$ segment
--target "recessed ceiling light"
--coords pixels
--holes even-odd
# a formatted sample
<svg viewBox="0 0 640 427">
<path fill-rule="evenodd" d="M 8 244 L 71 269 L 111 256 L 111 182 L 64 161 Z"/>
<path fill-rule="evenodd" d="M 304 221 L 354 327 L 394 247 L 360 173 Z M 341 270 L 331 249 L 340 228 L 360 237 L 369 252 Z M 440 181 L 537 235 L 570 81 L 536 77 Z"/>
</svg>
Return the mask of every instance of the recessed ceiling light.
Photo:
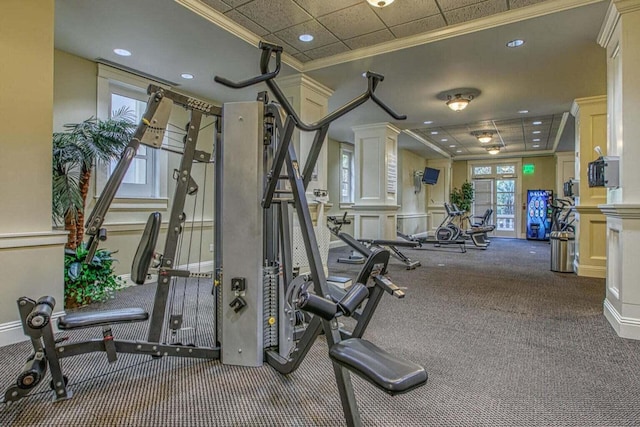
<svg viewBox="0 0 640 427">
<path fill-rule="evenodd" d="M 525 114 L 529 113 L 529 110 L 519 110 L 518 113 L 521 114 Z"/>
<path fill-rule="evenodd" d="M 456 150 L 457 153 L 462 153 L 462 150 Z"/>
<path fill-rule="evenodd" d="M 438 131 L 431 131 L 432 136 L 433 135 L 437 135 L 438 133 Z"/>
<path fill-rule="evenodd" d="M 540 121 L 535 121 L 531 124 L 536 125 L 540 125 L 543 123 Z"/>
<path fill-rule="evenodd" d="M 366 78 L 366 74 L 368 73 L 364 72 L 361 74 L 363 75 L 361 76 Z"/>
<path fill-rule="evenodd" d="M 124 56 L 127 57 L 132 55 L 130 51 L 129 51 L 125 49 L 117 48 L 113 50 L 114 53 L 120 56 Z"/>
<path fill-rule="evenodd" d="M 457 146 L 453 144 L 448 146 L 451 148 L 455 148 Z"/>
<path fill-rule="evenodd" d="M 516 48 L 521 46 L 525 43 L 524 40 L 520 39 L 515 39 L 508 42 L 507 42 L 506 46 L 510 48 Z"/>
<path fill-rule="evenodd" d="M 308 34 L 303 34 L 299 36 L 299 40 L 303 42 L 310 42 L 314 40 L 314 38 L 312 35 Z"/>
<path fill-rule="evenodd" d="M 533 142 L 538 142 L 541 140 L 539 138 L 535 138 L 534 140 L 533 138 Z"/>
<path fill-rule="evenodd" d="M 535 144 L 534 143 L 533 148 L 538 148 L 541 146 L 539 144 Z"/>
<path fill-rule="evenodd" d="M 181 76 L 183 79 L 192 79 L 195 77 L 192 74 L 188 73 L 182 73 Z"/>
<path fill-rule="evenodd" d="M 447 138 L 443 138 L 442 137 L 441 142 L 446 142 L 449 140 Z"/>
<path fill-rule="evenodd" d="M 539 134 L 542 132 L 540 131 L 534 131 L 531 133 L 535 134 Z"/>
<path fill-rule="evenodd" d="M 422 123 L 429 125 L 427 124 L 431 124 L 434 122 L 432 121 L 428 120 L 430 121 L 425 121 Z"/>
</svg>

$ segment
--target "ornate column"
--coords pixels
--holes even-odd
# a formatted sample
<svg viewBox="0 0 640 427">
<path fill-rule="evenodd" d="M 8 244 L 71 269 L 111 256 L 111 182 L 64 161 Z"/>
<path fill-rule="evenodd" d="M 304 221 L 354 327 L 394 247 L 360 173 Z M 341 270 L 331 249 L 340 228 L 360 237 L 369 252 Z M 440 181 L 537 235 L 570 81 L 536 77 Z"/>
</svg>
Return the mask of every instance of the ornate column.
<svg viewBox="0 0 640 427">
<path fill-rule="evenodd" d="M 355 135 L 355 202 L 354 206 L 355 216 L 355 236 L 359 238 L 396 239 L 396 234 L 398 201 L 397 203 L 398 177 L 397 138 L 400 132 L 398 128 L 388 123 L 380 123 L 353 127 Z"/>
<path fill-rule="evenodd" d="M 611 3 L 597 42 L 607 49 L 607 82 L 608 100 L 607 106 L 608 120 L 607 151 L 611 156 L 619 156 L 620 164 L 619 188 L 607 189 L 606 200 L 599 207 L 606 217 L 607 272 L 606 277 L 606 297 L 604 303 L 604 313 L 619 336 L 640 340 L 640 265 L 637 258 L 640 253 L 640 169 L 637 164 L 640 157 L 640 123 L 637 112 L 640 104 L 640 82 L 637 77 L 640 69 L 640 0 L 615 0 Z"/>
</svg>

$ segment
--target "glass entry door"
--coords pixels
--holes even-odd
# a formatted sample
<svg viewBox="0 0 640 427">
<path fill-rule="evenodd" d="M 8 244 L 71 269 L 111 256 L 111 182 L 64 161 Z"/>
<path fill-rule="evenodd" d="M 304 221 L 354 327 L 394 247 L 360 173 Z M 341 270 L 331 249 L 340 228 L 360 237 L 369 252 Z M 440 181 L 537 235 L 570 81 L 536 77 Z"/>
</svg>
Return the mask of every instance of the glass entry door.
<svg viewBox="0 0 640 427">
<path fill-rule="evenodd" d="M 516 179 L 497 179 L 495 181 L 496 194 L 494 211 L 495 211 L 496 224 L 495 235 L 499 237 L 508 237 L 517 238 L 516 211 Z"/>
</svg>

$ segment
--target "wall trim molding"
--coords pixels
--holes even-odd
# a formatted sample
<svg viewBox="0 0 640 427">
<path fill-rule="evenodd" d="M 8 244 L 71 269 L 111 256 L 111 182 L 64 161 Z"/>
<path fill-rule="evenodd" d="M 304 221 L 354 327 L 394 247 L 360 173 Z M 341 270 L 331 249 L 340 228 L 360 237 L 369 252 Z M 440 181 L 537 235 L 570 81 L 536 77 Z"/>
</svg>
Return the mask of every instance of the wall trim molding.
<svg viewBox="0 0 640 427">
<path fill-rule="evenodd" d="M 619 337 L 631 339 L 640 340 L 640 319 L 625 317 L 621 316 L 613 305 L 606 299 L 605 299 L 603 304 L 605 316 Z"/>
<path fill-rule="evenodd" d="M 398 205 L 364 205 L 360 204 L 362 205 L 354 205 L 353 208 L 354 211 L 371 211 L 372 213 L 375 211 L 387 211 L 391 212 L 396 211 L 402 206 Z"/>
<path fill-rule="evenodd" d="M 599 206 L 603 206 L 601 205 L 577 205 L 573 208 L 580 214 L 589 215 L 589 214 L 594 215 L 602 215 L 603 213 Z"/>
<path fill-rule="evenodd" d="M 636 204 L 604 204 L 596 206 L 605 216 L 610 217 L 624 219 L 640 219 L 640 205 Z"/>
<path fill-rule="evenodd" d="M 422 218 L 426 218 L 430 215 L 426 213 L 408 213 L 406 214 L 398 213 L 397 216 L 398 219 L 403 219 Z"/>
<path fill-rule="evenodd" d="M 24 334 L 21 320 L 17 320 L 1 324 L 0 325 L 0 347 L 2 347 L 29 340 L 28 336 Z M 54 328 L 55 333 L 61 332 L 57 328 L 57 319 L 66 314 L 64 311 L 53 312 L 51 321 Z M 17 313 L 17 306 L 16 311 Z"/>
<path fill-rule="evenodd" d="M 46 232 L 11 233 L 4 234 L 0 234 L 0 249 L 6 249 L 30 247 L 45 246 L 55 246 L 67 244 L 67 236 L 68 232 L 64 231 L 48 231 Z"/>
</svg>

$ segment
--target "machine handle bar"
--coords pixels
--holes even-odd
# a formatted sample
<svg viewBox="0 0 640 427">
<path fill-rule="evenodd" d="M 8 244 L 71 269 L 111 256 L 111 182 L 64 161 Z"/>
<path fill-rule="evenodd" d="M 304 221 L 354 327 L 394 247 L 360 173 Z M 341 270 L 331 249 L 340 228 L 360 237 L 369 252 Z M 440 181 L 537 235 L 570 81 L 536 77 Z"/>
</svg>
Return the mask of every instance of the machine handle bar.
<svg viewBox="0 0 640 427">
<path fill-rule="evenodd" d="M 272 44 L 267 43 L 260 41 L 259 46 L 262 51 L 260 65 L 261 75 L 239 82 L 234 82 L 218 76 L 213 77 L 215 81 L 225 86 L 233 88 L 242 88 L 262 82 L 265 82 L 285 111 L 293 120 L 297 128 L 306 131 L 316 131 L 336 120 L 351 111 L 365 102 L 370 98 L 388 114 L 397 120 L 405 120 L 408 116 L 397 114 L 388 106 L 374 94 L 376 88 L 379 82 L 384 81 L 384 76 L 380 74 L 369 71 L 366 74 L 368 85 L 367 91 L 352 100 L 316 122 L 309 124 L 303 122 L 297 114 L 277 84 L 274 79 L 280 71 L 281 67 L 281 59 L 282 47 Z M 274 71 L 269 71 L 269 63 L 271 59 L 272 53 L 275 53 L 276 67 Z"/>
</svg>

